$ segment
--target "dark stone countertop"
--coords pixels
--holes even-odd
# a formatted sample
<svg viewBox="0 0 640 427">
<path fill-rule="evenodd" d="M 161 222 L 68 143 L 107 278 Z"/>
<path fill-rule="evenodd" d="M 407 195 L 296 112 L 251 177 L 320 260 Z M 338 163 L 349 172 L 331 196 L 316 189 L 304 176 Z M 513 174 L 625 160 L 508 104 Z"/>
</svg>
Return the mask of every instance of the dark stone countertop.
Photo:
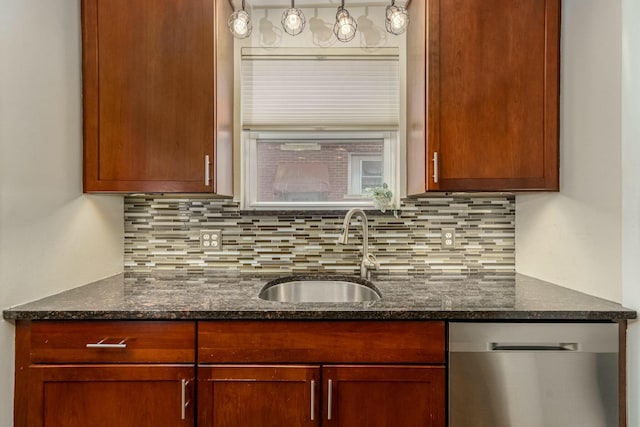
<svg viewBox="0 0 640 427">
<path fill-rule="evenodd" d="M 237 274 L 164 274 L 130 276 L 121 274 L 33 302 L 14 307 L 3 311 L 3 318 L 10 320 L 26 319 L 34 320 L 71 319 L 82 320 L 120 319 L 275 319 L 350 320 L 535 320 L 552 321 L 606 321 L 636 318 L 637 313 L 618 304 L 523 275 L 511 274 L 489 277 L 430 278 L 418 276 L 375 276 L 373 282 L 383 295 L 381 301 L 362 303 L 285 303 L 265 301 L 258 298 L 259 289 L 277 276 Z"/>
</svg>

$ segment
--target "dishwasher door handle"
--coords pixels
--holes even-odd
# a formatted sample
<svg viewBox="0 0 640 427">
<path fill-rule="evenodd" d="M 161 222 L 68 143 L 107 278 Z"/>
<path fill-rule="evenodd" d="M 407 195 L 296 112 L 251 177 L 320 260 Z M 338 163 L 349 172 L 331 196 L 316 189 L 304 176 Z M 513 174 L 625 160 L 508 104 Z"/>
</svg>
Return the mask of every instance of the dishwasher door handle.
<svg viewBox="0 0 640 427">
<path fill-rule="evenodd" d="M 524 343 L 499 343 L 495 342 L 490 344 L 490 350 L 493 351 L 578 351 L 578 343 L 560 343 L 546 344 Z"/>
</svg>

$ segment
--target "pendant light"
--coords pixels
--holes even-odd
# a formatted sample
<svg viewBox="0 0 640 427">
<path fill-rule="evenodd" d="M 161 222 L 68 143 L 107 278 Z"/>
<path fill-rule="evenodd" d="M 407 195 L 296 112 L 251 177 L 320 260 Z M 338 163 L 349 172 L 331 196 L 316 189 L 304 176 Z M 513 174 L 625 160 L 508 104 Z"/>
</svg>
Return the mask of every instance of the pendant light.
<svg viewBox="0 0 640 427">
<path fill-rule="evenodd" d="M 407 29 L 410 21 L 408 13 L 405 7 L 395 6 L 395 0 L 392 0 L 391 5 L 387 6 L 386 11 L 385 23 L 386 31 L 392 34 L 397 35 L 404 33 Z"/>
<path fill-rule="evenodd" d="M 242 9 L 234 12 L 230 17 L 228 21 L 228 25 L 229 29 L 233 36 L 239 39 L 243 39 L 248 37 L 251 33 L 252 29 L 252 25 L 251 20 L 249 14 L 245 9 L 245 0 L 242 0 Z"/>
<path fill-rule="evenodd" d="M 347 42 L 351 41 L 355 37 L 357 28 L 357 24 L 355 20 L 344 7 L 344 0 L 342 0 L 341 6 L 337 9 L 336 20 L 333 30 L 335 35 L 339 41 L 343 42 Z"/>
<path fill-rule="evenodd" d="M 305 26 L 306 22 L 305 17 L 301 9 L 295 7 L 295 0 L 291 0 L 291 8 L 284 11 L 282 17 L 281 21 L 284 31 L 288 34 L 295 36 L 301 33 Z"/>
</svg>

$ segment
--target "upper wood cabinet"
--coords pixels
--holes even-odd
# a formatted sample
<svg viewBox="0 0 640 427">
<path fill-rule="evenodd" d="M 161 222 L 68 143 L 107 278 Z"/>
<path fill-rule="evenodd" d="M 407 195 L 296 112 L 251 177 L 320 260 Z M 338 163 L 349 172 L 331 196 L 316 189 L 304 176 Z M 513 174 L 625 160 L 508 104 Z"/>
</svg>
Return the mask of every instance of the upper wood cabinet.
<svg viewBox="0 0 640 427">
<path fill-rule="evenodd" d="M 84 191 L 145 192 L 211 192 L 232 195 L 231 169 L 233 106 L 233 42 L 225 22 L 232 10 L 229 2 L 210 0 L 82 0 L 84 125 Z"/>
<path fill-rule="evenodd" d="M 411 24 L 407 38 L 407 83 L 408 87 L 407 124 L 408 163 L 407 168 L 408 194 L 419 194 L 428 191 L 487 191 L 558 190 L 560 0 L 427 0 L 410 2 Z"/>
</svg>

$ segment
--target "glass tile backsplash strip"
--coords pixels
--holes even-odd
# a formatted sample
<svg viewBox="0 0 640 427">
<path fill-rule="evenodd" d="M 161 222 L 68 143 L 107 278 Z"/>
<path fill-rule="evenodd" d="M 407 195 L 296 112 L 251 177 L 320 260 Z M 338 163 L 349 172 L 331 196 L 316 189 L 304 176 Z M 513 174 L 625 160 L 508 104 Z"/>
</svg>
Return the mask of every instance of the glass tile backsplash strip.
<svg viewBox="0 0 640 427">
<path fill-rule="evenodd" d="M 359 274 L 360 227 L 352 226 L 348 245 L 336 244 L 344 213 L 328 212 L 281 212 L 271 215 L 254 214 L 239 210 L 239 204 L 231 200 L 192 198 L 173 198 L 146 196 L 125 197 L 125 272 L 140 273 L 168 270 L 187 272 L 204 272 L 212 270 L 235 270 L 258 273 L 292 273 L 315 272 L 331 274 Z M 513 275 L 515 271 L 515 196 L 459 196 L 404 199 L 398 217 L 373 211 L 369 215 L 369 250 L 376 255 L 381 266 L 377 274 L 417 274 L 446 277 L 475 274 L 503 276 Z M 222 230 L 223 252 L 200 250 L 200 230 Z M 455 249 L 443 248 L 441 241 L 442 228 L 455 228 Z"/>
</svg>

